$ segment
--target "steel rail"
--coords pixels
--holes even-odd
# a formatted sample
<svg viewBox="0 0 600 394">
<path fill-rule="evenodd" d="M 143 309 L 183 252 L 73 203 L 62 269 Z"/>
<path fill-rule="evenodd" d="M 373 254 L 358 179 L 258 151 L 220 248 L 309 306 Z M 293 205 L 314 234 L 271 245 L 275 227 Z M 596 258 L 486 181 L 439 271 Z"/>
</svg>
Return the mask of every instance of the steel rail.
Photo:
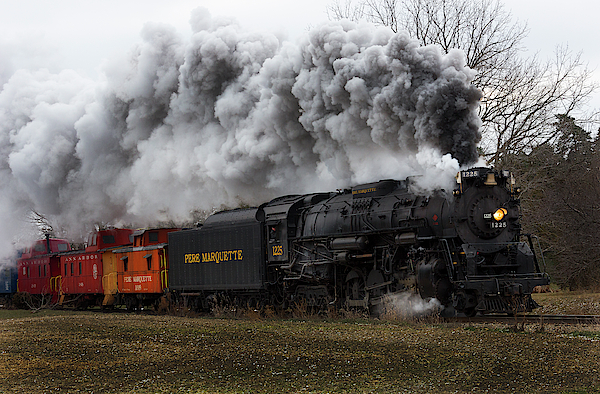
<svg viewBox="0 0 600 394">
<path fill-rule="evenodd" d="M 551 324 L 600 324 L 600 315 L 541 315 L 534 314 L 530 315 L 516 315 L 512 316 L 506 315 L 488 315 L 468 317 L 462 316 L 445 318 L 446 322 L 475 323 L 487 323 L 491 322 L 506 323 L 528 323 Z"/>
</svg>

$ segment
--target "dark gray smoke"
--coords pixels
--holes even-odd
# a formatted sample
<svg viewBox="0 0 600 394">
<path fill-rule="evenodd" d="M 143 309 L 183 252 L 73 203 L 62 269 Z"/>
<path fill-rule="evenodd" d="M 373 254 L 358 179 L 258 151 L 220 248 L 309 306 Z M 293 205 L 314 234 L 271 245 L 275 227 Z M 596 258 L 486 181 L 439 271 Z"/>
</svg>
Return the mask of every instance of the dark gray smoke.
<svg viewBox="0 0 600 394">
<path fill-rule="evenodd" d="M 102 81 L 91 81 L 68 69 L 56 75 L 44 70 L 16 70 L 0 90 L 0 239 L 10 239 L 25 211 L 35 209 L 62 226 L 78 230 L 96 222 L 148 224 L 159 220 L 185 220 L 192 210 L 260 203 L 277 195 L 335 189 L 358 183 L 423 173 L 427 182 L 438 180 L 477 160 L 476 146 L 480 139 L 477 110 L 480 93 L 469 83 L 475 74 L 465 66 L 463 54 L 455 50 L 444 56 L 437 47 L 421 47 L 404 33 L 392 34 L 386 29 L 346 22 L 330 23 L 311 30 L 299 44 L 279 41 L 275 36 L 247 32 L 229 21 L 214 19 L 202 8 L 192 14 L 193 36 L 186 42 L 172 27 L 149 23 L 141 33 L 142 41 L 125 62 L 117 60 L 105 67 Z"/>
</svg>

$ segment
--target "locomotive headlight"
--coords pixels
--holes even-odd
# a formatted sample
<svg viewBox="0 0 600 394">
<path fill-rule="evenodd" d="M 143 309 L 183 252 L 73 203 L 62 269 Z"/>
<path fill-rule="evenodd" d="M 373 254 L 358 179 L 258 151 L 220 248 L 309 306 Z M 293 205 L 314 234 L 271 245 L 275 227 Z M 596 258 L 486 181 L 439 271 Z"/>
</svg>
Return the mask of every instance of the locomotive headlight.
<svg viewBox="0 0 600 394">
<path fill-rule="evenodd" d="M 499 221 L 503 219 L 508 213 L 508 211 L 504 208 L 500 208 L 494 212 L 493 217 L 496 221 Z"/>
</svg>

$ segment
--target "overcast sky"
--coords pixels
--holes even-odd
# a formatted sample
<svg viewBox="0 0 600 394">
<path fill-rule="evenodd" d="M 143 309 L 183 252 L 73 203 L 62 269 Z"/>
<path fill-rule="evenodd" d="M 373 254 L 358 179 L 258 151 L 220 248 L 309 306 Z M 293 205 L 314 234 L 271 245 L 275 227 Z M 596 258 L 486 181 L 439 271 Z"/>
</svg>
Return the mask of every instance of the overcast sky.
<svg viewBox="0 0 600 394">
<path fill-rule="evenodd" d="M 139 39 L 139 33 L 145 22 L 161 22 L 175 26 L 186 37 L 191 31 L 189 25 L 190 11 L 199 6 L 207 7 L 213 15 L 233 18 L 249 30 L 268 31 L 292 40 L 297 39 L 311 26 L 327 21 L 326 6 L 328 0 L 305 0 L 301 2 L 294 0 L 162 0 L 18 0 L 0 0 L 0 81 L 17 68 L 29 68 L 46 67 L 55 72 L 68 67 L 93 78 L 97 77 L 99 68 L 105 60 L 124 55 Z M 573 52 L 583 51 L 583 58 L 595 70 L 600 82 L 600 46 L 596 43 L 599 29 L 597 20 L 600 9 L 600 3 L 592 0 L 571 0 L 567 2 L 554 0 L 504 0 L 505 6 L 517 19 L 528 23 L 530 30 L 529 36 L 525 42 L 531 52 L 536 52 L 543 57 L 551 56 L 557 45 L 567 44 Z M 600 108 L 600 91 L 592 104 Z"/>
</svg>

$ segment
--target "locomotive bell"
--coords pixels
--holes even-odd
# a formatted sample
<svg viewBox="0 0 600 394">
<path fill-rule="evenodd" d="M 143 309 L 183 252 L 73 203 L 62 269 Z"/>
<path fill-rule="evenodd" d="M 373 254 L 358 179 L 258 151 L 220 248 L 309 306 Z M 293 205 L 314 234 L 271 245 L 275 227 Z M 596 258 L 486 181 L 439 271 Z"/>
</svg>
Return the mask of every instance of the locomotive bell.
<svg viewBox="0 0 600 394">
<path fill-rule="evenodd" d="M 491 172 L 487 174 L 487 178 L 484 184 L 488 186 L 496 186 L 497 184 L 495 177 L 495 173 Z"/>
</svg>

